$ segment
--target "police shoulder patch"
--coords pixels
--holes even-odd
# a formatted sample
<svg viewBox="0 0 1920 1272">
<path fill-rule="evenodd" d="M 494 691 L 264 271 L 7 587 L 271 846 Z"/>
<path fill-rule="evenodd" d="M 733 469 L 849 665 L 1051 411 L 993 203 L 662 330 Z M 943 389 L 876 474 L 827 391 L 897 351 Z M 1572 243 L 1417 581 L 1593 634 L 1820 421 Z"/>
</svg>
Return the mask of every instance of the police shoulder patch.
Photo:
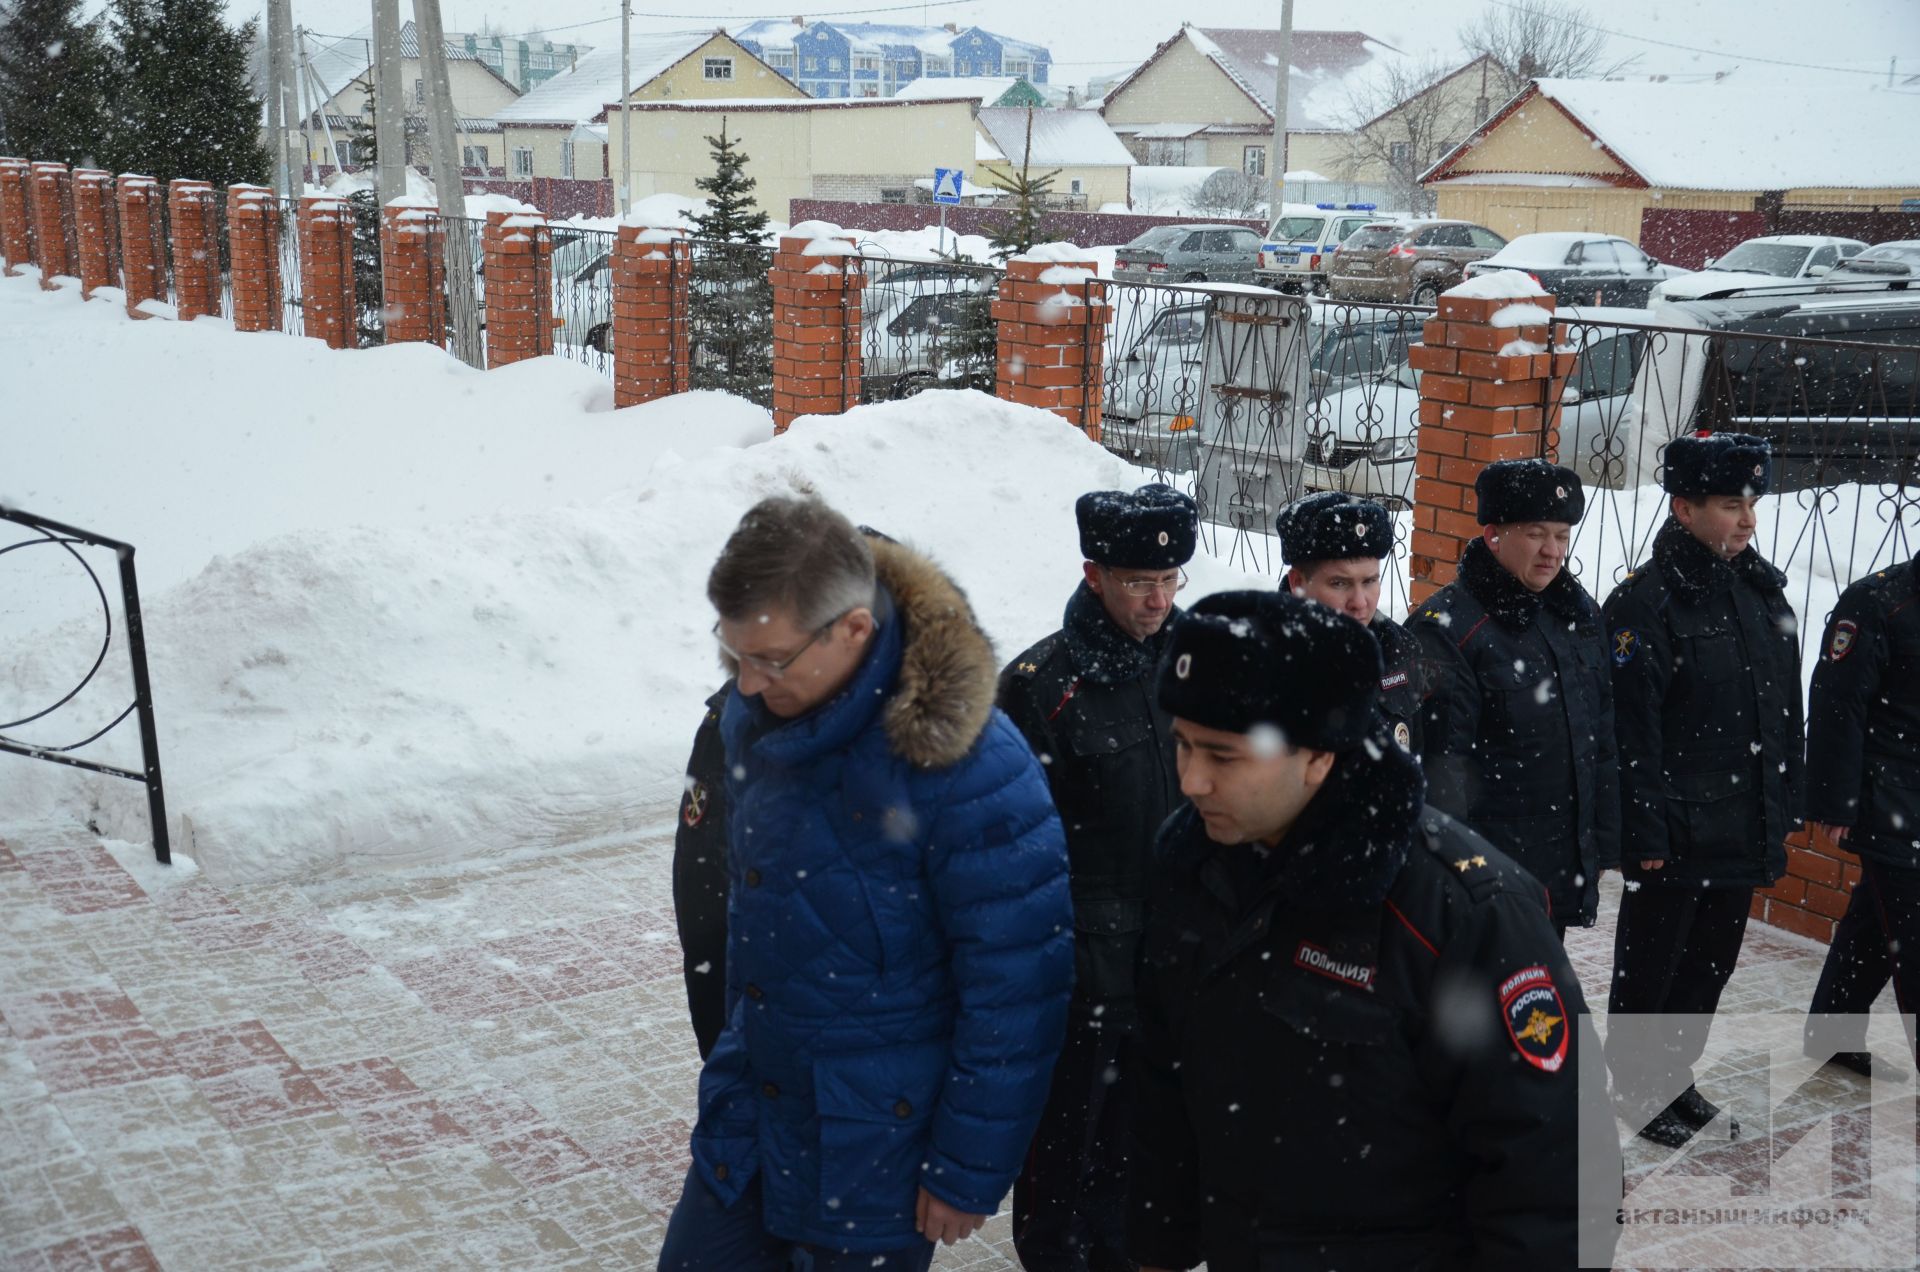
<svg viewBox="0 0 1920 1272">
<path fill-rule="evenodd" d="M 1557 1072 L 1563 1067 L 1568 1051 L 1570 1033 L 1566 1010 L 1559 991 L 1546 967 L 1537 965 L 1520 970 L 1506 978 L 1499 987 L 1499 999 L 1507 1030 L 1515 1048 L 1525 1061 L 1546 1072 Z"/>
<path fill-rule="evenodd" d="M 1615 630 L 1612 634 L 1612 646 L 1611 657 L 1616 666 L 1623 666 L 1630 662 L 1637 652 L 1638 642 L 1637 633 L 1631 628 L 1623 627 Z"/>
<path fill-rule="evenodd" d="M 694 780 L 688 786 L 682 812 L 683 821 L 690 828 L 698 827 L 704 818 L 709 798 L 708 792 L 704 783 Z"/>
<path fill-rule="evenodd" d="M 1827 654 L 1828 661 L 1837 662 L 1844 658 L 1853 648 L 1858 632 L 1858 626 L 1855 621 L 1843 619 L 1836 622 L 1829 643 Z"/>
</svg>

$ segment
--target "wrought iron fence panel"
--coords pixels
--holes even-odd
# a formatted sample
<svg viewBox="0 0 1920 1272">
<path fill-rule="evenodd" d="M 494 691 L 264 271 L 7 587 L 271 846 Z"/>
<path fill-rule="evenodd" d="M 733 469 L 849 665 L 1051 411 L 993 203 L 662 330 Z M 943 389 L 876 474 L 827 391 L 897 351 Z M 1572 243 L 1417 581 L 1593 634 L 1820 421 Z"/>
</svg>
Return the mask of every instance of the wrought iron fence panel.
<svg viewBox="0 0 1920 1272">
<path fill-rule="evenodd" d="M 905 398 L 931 388 L 974 389 L 991 394 L 995 387 L 998 326 L 991 310 L 1003 271 L 998 267 L 950 260 L 936 256 L 910 257 L 882 255 L 869 243 L 858 260 L 864 275 L 861 341 L 863 402 Z"/>
<path fill-rule="evenodd" d="M 1192 493 L 1205 344 L 1214 296 L 1202 289 L 1161 284 L 1109 282 L 1101 400 L 1101 441 L 1108 450 L 1153 474 L 1155 479 Z"/>
<path fill-rule="evenodd" d="M 1668 516 L 1670 501 L 1661 488 L 1663 449 L 1675 437 L 1698 430 L 1735 431 L 1765 436 L 1774 448 L 1773 486 L 1757 507 L 1756 549 L 1788 574 L 1804 653 L 1817 637 L 1836 594 L 1855 578 L 1910 558 L 1920 531 L 1920 346 L 1777 336 L 1582 318 L 1560 316 L 1560 348 L 1579 351 L 1581 363 L 1562 393 L 1556 454 L 1588 483 L 1588 511 L 1575 529 L 1571 566 L 1600 601 L 1632 570 L 1645 562 L 1653 537 Z"/>
<path fill-rule="evenodd" d="M 454 287 L 449 277 L 446 288 L 448 348 L 458 356 L 461 346 L 455 335 L 466 323 L 479 332 L 479 338 L 475 343 L 471 364 L 483 370 L 486 366 L 486 317 L 484 227 L 484 219 L 462 217 L 442 220 L 450 260 L 459 259 L 455 236 L 463 236 L 472 285 L 464 288 Z M 471 298 L 470 305 L 463 300 L 463 293 Z"/>
<path fill-rule="evenodd" d="M 372 191 L 357 191 L 347 197 L 350 215 L 349 249 L 355 323 L 355 346 L 363 348 L 384 345 L 386 324 L 380 238 L 382 213 L 377 195 Z"/>
<path fill-rule="evenodd" d="M 304 318 L 299 233 L 298 200 L 284 198 L 279 201 L 279 265 L 283 330 L 290 335 L 304 335 Z"/>
<path fill-rule="evenodd" d="M 617 233 L 555 225 L 552 229 L 551 273 L 554 314 L 559 324 L 555 332 L 554 353 L 584 363 L 612 378 L 613 372 L 611 333 L 613 294 L 613 258 Z"/>
<path fill-rule="evenodd" d="M 772 290 L 768 275 L 774 248 L 762 244 L 725 242 L 696 238 L 691 242 L 692 262 L 688 307 L 691 388 L 729 392 L 770 409 L 772 404 Z"/>
</svg>

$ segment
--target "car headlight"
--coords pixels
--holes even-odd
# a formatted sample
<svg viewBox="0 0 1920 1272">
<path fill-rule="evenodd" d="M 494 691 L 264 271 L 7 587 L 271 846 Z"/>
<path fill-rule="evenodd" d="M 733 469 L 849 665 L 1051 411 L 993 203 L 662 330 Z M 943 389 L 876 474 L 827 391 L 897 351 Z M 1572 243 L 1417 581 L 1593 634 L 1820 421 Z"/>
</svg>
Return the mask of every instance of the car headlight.
<svg viewBox="0 0 1920 1272">
<path fill-rule="evenodd" d="M 1338 453 L 1338 439 L 1335 433 L 1329 432 L 1323 434 L 1313 442 L 1312 448 L 1317 458 L 1323 463 L 1331 463 Z"/>
<path fill-rule="evenodd" d="M 1416 454 L 1417 447 L 1413 436 L 1387 436 L 1376 442 L 1370 450 L 1370 457 L 1377 462 L 1388 462 L 1410 458 Z"/>
</svg>

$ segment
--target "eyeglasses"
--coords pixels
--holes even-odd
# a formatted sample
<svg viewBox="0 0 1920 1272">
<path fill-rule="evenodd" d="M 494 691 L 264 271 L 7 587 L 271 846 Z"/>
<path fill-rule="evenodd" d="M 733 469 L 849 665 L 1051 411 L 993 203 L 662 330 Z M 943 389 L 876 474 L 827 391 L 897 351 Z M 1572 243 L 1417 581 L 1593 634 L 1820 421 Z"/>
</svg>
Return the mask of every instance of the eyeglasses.
<svg viewBox="0 0 1920 1272">
<path fill-rule="evenodd" d="M 1113 580 L 1127 595 L 1138 598 L 1158 592 L 1171 596 L 1183 590 L 1189 582 L 1188 577 L 1182 569 L 1175 579 L 1117 579 Z"/>
<path fill-rule="evenodd" d="M 849 610 L 837 615 L 815 630 L 805 643 L 791 655 L 777 662 L 771 661 L 756 655 L 742 654 L 728 646 L 720 636 L 720 624 L 717 620 L 711 632 L 723 655 L 738 665 L 743 664 L 751 667 L 771 680 L 781 680 L 789 668 L 827 633 Z"/>
</svg>

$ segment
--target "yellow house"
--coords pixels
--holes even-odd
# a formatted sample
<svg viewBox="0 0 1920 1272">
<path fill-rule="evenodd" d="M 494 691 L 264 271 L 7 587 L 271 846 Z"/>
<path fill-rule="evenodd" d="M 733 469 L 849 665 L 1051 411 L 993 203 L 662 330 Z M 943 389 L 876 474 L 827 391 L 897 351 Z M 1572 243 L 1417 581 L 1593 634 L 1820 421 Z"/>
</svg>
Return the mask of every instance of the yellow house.
<svg viewBox="0 0 1920 1272">
<path fill-rule="evenodd" d="M 1143 165 L 1229 167 L 1263 178 L 1271 172 L 1278 30 L 1184 27 L 1101 99 L 1100 114 Z M 1287 162 L 1290 171 L 1309 171 L 1353 184 L 1344 174 L 1350 167 L 1345 121 L 1355 86 L 1381 63 L 1399 57 L 1396 49 L 1359 31 L 1295 31 L 1292 38 L 1288 95 Z M 1375 191 L 1355 187 L 1347 197 L 1370 197 Z"/>
<path fill-rule="evenodd" d="M 579 59 L 575 67 L 540 84 L 492 116 L 502 129 L 508 176 L 600 179 L 610 176 L 619 156 L 617 141 L 610 152 L 594 123 L 621 100 L 621 58 L 618 46 L 597 49 Z M 669 102 L 740 98 L 808 100 L 805 93 L 722 30 L 636 36 L 629 47 L 633 102 Z M 648 159 L 644 152 L 635 151 L 636 172 Z"/>
<path fill-rule="evenodd" d="M 990 108 L 978 111 L 979 129 L 992 148 L 978 151 L 972 181 L 983 188 L 1010 181 L 1026 160 L 1032 174 L 1056 173 L 1049 191 L 1058 205 L 1071 209 L 1099 211 L 1106 204 L 1128 205 L 1133 154 L 1095 112 L 1081 110 Z"/>
<path fill-rule="evenodd" d="M 1890 209 L 1920 194 L 1920 95 L 1865 89 L 1799 87 L 1792 83 L 1673 83 L 1535 79 L 1421 178 L 1436 195 L 1439 216 L 1476 221 L 1507 237 L 1538 231 L 1590 231 L 1620 235 L 1663 257 L 1691 213 L 1706 231 L 1732 223 L 1750 227 L 1737 238 L 1799 228 L 1792 214 Z M 1643 227 L 1657 230 L 1658 242 L 1642 242 Z"/>
<path fill-rule="evenodd" d="M 610 106 L 606 112 L 609 156 L 617 169 L 623 129 L 632 123 L 632 197 L 636 200 L 661 192 L 703 198 L 694 182 L 713 173 L 711 150 L 705 138 L 719 133 L 722 123 L 747 155 L 746 173 L 756 181 L 755 201 L 777 221 L 790 221 L 789 201 L 796 198 L 907 202 L 916 182 L 953 156 L 962 161 L 976 151 L 974 103 L 962 98 L 916 101 L 870 98 L 773 100 L 636 101 L 628 107 Z"/>
</svg>

